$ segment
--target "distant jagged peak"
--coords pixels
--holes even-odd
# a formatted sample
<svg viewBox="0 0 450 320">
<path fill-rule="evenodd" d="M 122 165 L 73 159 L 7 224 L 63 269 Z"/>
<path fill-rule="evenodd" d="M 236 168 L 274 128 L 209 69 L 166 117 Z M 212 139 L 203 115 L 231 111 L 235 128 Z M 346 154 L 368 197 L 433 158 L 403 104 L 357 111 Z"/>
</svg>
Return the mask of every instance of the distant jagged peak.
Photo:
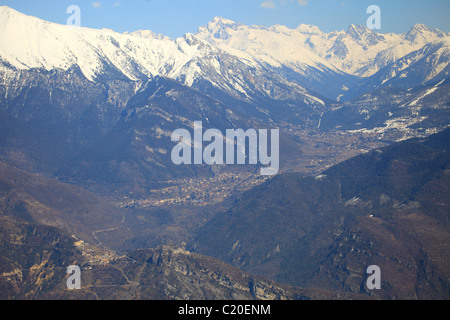
<svg viewBox="0 0 450 320">
<path fill-rule="evenodd" d="M 217 16 L 215 17 L 214 17 L 210 23 L 212 23 L 224 25 L 232 25 L 236 24 L 236 22 L 232 20 L 223 17 Z"/>
<path fill-rule="evenodd" d="M 232 20 L 221 17 L 215 17 L 205 26 L 202 27 L 205 28 L 211 31 L 214 31 L 220 29 L 224 30 L 228 28 L 235 29 L 240 26 L 243 26 L 243 24 L 236 22 Z"/>
<path fill-rule="evenodd" d="M 348 28 L 347 31 L 347 33 L 351 34 L 355 33 L 356 34 L 361 34 L 370 32 L 370 28 L 369 30 L 366 26 L 360 25 L 351 24 Z"/>
<path fill-rule="evenodd" d="M 411 27 L 412 28 L 408 31 L 411 32 L 420 32 L 427 31 L 432 32 L 435 30 L 430 27 L 429 27 L 424 24 L 418 23 Z"/>
<path fill-rule="evenodd" d="M 377 44 L 377 43 L 385 40 L 385 37 L 381 34 L 375 31 L 369 29 L 367 26 L 351 24 L 347 30 L 346 34 L 356 41 L 362 45 L 367 45 L 372 46 Z"/>
<path fill-rule="evenodd" d="M 437 38 L 443 38 L 447 36 L 445 33 L 438 29 L 434 29 L 423 24 L 415 24 L 405 35 L 405 39 L 412 42 L 429 41 L 434 40 Z"/>
<path fill-rule="evenodd" d="M 242 24 L 237 23 L 234 21 L 221 17 L 214 17 L 208 24 L 203 26 L 199 27 L 198 32 L 200 34 L 209 34 L 213 37 L 217 39 L 221 39 L 226 40 L 229 36 L 227 30 L 230 29 L 236 30 L 238 26 L 242 26 Z"/>
<path fill-rule="evenodd" d="M 300 24 L 296 29 L 298 32 L 306 34 L 312 34 L 310 35 L 317 34 L 321 34 L 323 33 L 320 29 L 319 27 L 312 25 L 304 24 Z"/>
<path fill-rule="evenodd" d="M 351 36 L 355 39 L 359 39 L 364 36 L 369 35 L 378 34 L 378 33 L 374 31 L 367 28 L 367 26 L 351 24 L 348 28 L 346 33 Z"/>
<path fill-rule="evenodd" d="M 207 47 L 211 49 L 212 51 L 212 45 L 203 39 L 202 39 L 195 34 L 191 33 L 187 33 L 181 38 L 177 39 L 178 44 L 180 40 L 181 41 L 185 41 L 189 46 L 196 46 L 198 45 L 202 47 L 203 48 Z"/>
<path fill-rule="evenodd" d="M 151 39 L 166 40 L 170 40 L 170 38 L 169 37 L 162 34 L 157 34 L 154 32 L 150 30 L 135 30 L 137 31 L 129 32 L 124 32 L 124 35 L 129 35 L 138 37 Z"/>
</svg>

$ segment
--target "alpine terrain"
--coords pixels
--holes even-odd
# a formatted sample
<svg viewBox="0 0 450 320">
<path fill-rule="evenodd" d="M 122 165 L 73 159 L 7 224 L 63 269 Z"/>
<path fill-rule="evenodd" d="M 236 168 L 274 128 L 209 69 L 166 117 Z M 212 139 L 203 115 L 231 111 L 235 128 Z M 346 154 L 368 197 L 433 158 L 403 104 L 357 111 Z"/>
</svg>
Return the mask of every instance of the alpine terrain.
<svg viewBox="0 0 450 320">
<path fill-rule="evenodd" d="M 94 29 L 56 24 L 0 5 L 0 299 L 115 299 L 198 300 L 401 299 L 450 299 L 450 182 L 449 178 L 450 104 L 450 34 L 418 23 L 404 34 L 380 33 L 359 25 L 351 25 L 345 30 L 325 33 L 315 26 L 302 24 L 293 30 L 283 25 L 251 26 L 219 17 L 176 40 L 148 30 L 121 33 L 108 29 Z M 174 164 L 173 151 L 178 142 L 192 148 L 192 160 L 212 143 L 229 142 L 225 137 L 204 138 L 201 146 L 172 134 L 181 129 L 193 134 L 199 121 L 206 130 L 243 132 L 244 138 L 230 143 L 245 154 L 244 164 L 221 162 L 197 164 Z M 252 139 L 251 132 L 278 131 L 267 140 L 272 157 L 279 151 L 279 167 L 275 175 L 261 175 L 262 161 L 253 162 L 250 154 L 253 146 L 262 160 L 262 138 Z M 67 266 L 78 265 L 84 277 L 81 290 L 67 290 Z M 382 271 L 381 289 L 367 289 L 367 267 L 377 265 Z M 226 158 L 215 149 L 216 158 Z"/>
</svg>

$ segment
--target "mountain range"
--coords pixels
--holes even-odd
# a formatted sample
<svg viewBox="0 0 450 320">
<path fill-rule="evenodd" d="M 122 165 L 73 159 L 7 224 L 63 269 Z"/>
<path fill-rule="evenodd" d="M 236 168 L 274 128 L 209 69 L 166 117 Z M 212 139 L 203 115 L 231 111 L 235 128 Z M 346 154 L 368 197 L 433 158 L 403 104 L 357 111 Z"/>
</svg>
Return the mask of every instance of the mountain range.
<svg viewBox="0 0 450 320">
<path fill-rule="evenodd" d="M 432 80 L 440 80 L 448 74 L 447 63 L 449 34 L 417 24 L 407 34 L 379 34 L 363 26 L 351 25 L 347 31 L 325 33 L 315 26 L 301 25 L 295 30 L 278 25 L 269 28 L 260 26 L 248 26 L 218 17 L 199 29 L 196 34 L 188 34 L 175 40 L 147 31 L 120 34 L 110 30 L 96 30 L 84 28 L 73 28 L 48 22 L 22 14 L 3 5 L 1 9 L 2 33 L 1 54 L 2 62 L 20 70 L 29 70 L 35 68 L 67 70 L 76 65 L 88 80 L 121 79 L 137 80 L 157 76 L 169 77 L 191 87 L 205 79 L 215 87 L 245 98 L 255 93 L 275 97 L 270 91 L 285 83 L 303 93 L 299 85 L 312 89 L 323 88 L 317 92 L 331 99 L 338 97 L 326 93 L 324 88 L 331 86 L 336 93 L 343 93 L 362 78 L 370 77 L 388 66 L 391 71 L 381 80 L 383 84 L 395 77 L 406 78 L 407 68 L 413 66 L 417 61 L 431 55 L 434 59 L 423 78 L 407 77 L 415 85 Z M 251 88 L 248 77 L 266 84 L 269 78 L 276 78 L 280 83 L 273 83 L 275 88 L 261 87 Z M 331 78 L 338 80 L 342 87 L 332 86 Z M 25 44 L 10 39 L 31 39 Z M 300 81 L 309 81 L 303 85 Z"/>
<path fill-rule="evenodd" d="M 190 299 L 449 299 L 448 162 L 450 87 L 449 76 L 450 34 L 417 23 L 406 34 L 378 33 L 364 26 L 350 25 L 347 30 L 324 33 L 318 27 L 303 24 L 294 30 L 283 26 L 248 26 L 218 16 L 197 31 L 175 39 L 146 30 L 122 33 L 107 29 L 80 28 L 51 23 L 0 5 L 0 283 L 1 299 Z M 266 178 L 258 176 L 260 165 L 176 165 L 171 162 L 172 132 L 178 129 L 192 130 L 195 121 L 202 121 L 203 129 L 280 129 L 280 175 Z M 69 293 L 64 286 L 66 264 L 82 264 L 88 283 L 79 293 Z M 367 291 L 365 269 L 375 263 L 383 269 L 383 291 Z"/>
<path fill-rule="evenodd" d="M 194 121 L 205 120 L 205 130 L 214 126 L 238 129 L 241 122 L 255 128 L 300 126 L 302 130 L 334 130 L 399 131 L 406 137 L 415 136 L 423 131 L 436 132 L 447 125 L 449 99 L 447 85 L 449 53 L 449 34 L 417 24 L 406 34 L 379 34 L 362 26 L 351 25 L 346 31 L 323 33 L 315 26 L 300 25 L 296 30 L 281 26 L 247 26 L 219 17 L 199 29 L 197 33 L 174 39 L 143 30 L 124 34 L 104 29 L 76 28 L 44 21 L 3 6 L 0 10 L 0 26 L 3 36 L 0 40 L 0 98 L 2 111 L 58 139 L 72 148 L 71 152 L 76 162 L 63 161 L 55 165 L 52 174 L 83 180 L 89 172 L 79 166 L 96 158 L 96 162 L 104 168 L 118 162 L 145 172 L 154 165 L 175 174 L 155 174 L 152 178 L 167 180 L 181 173 L 173 168 L 164 168 L 167 164 L 167 153 L 173 146 L 166 131 L 159 126 L 141 128 L 133 118 L 137 114 L 151 118 L 150 122 L 171 122 L 170 128 L 189 128 Z M 118 155 L 124 148 L 111 153 L 95 153 L 97 143 L 114 143 L 117 135 L 125 140 L 124 128 L 128 124 L 128 145 L 135 145 L 144 135 L 162 137 L 136 146 L 139 150 L 127 152 L 126 159 Z M 199 111 L 188 114 L 180 109 L 171 111 L 169 119 L 163 110 L 171 99 L 179 104 L 179 90 L 183 91 L 185 109 Z M 212 99 L 222 106 L 222 115 L 208 115 L 204 110 L 213 104 Z M 285 136 L 290 150 L 299 149 L 288 132 Z M 159 88 L 161 82 L 167 82 L 165 91 Z M 289 151 L 280 158 L 290 158 Z"/>
</svg>

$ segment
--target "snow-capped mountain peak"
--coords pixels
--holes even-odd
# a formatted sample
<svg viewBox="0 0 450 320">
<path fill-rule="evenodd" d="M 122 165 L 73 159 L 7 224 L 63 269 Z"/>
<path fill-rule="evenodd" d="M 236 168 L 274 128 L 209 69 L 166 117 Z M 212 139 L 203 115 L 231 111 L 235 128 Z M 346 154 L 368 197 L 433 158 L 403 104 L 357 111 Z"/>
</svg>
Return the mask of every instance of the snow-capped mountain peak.
<svg viewBox="0 0 450 320">
<path fill-rule="evenodd" d="M 161 34 L 157 34 L 150 30 L 136 30 L 138 31 L 128 32 L 124 32 L 124 35 L 128 35 L 145 38 L 153 39 L 166 40 L 170 40 L 170 38 L 166 36 Z"/>
<path fill-rule="evenodd" d="M 370 30 L 365 26 L 357 25 L 353 25 L 353 24 L 348 27 L 347 33 L 350 37 L 362 45 L 371 46 L 376 45 L 377 43 L 385 40 L 384 36 L 372 30 Z"/>
<path fill-rule="evenodd" d="M 311 25 L 303 24 L 301 24 L 295 29 L 300 33 L 312 35 L 319 35 L 323 34 L 319 27 Z"/>
<path fill-rule="evenodd" d="M 260 90 L 263 95 L 273 94 L 267 83 L 269 77 L 273 77 L 289 86 L 308 88 L 334 99 L 361 77 L 369 77 L 413 52 L 418 52 L 428 44 L 442 41 L 442 52 L 448 49 L 449 34 L 419 24 L 412 27 L 406 35 L 378 33 L 364 26 L 350 25 L 347 30 L 325 33 L 315 26 L 301 24 L 295 29 L 280 25 L 270 27 L 260 26 L 249 26 L 221 17 L 216 17 L 206 25 L 199 28 L 197 32 L 174 40 L 146 29 L 123 34 L 106 29 L 75 28 L 46 21 L 20 13 L 4 5 L 0 9 L 0 61 L 19 70 L 26 70 L 34 68 L 67 70 L 76 65 L 88 80 L 95 81 L 98 77 L 125 78 L 137 80 L 155 76 L 162 76 L 177 80 L 189 86 L 204 80 L 223 90 L 234 91 L 247 96 L 249 90 Z M 445 62 L 439 61 L 439 68 L 435 68 L 436 72 L 445 69 Z M 260 87 L 255 87 L 254 82 L 260 82 Z"/>
<path fill-rule="evenodd" d="M 228 26 L 241 25 L 232 20 L 217 16 L 218 17 L 214 17 L 212 21 L 207 25 L 211 26 L 216 25 L 224 26 Z"/>
<path fill-rule="evenodd" d="M 353 38 L 357 39 L 361 37 L 362 34 L 368 33 L 371 31 L 365 26 L 352 24 L 348 27 L 347 31 L 347 35 L 348 34 Z"/>
<path fill-rule="evenodd" d="M 441 31 L 437 29 L 433 29 L 423 24 L 416 24 L 411 28 L 405 36 L 405 39 L 411 42 L 416 43 L 425 43 L 430 41 L 430 39 L 445 38 L 447 35 Z"/>
<path fill-rule="evenodd" d="M 173 40 L 167 37 L 145 30 L 122 34 L 106 29 L 99 30 L 86 28 L 77 28 L 44 21 L 34 17 L 24 15 L 7 7 L 0 7 L 0 28 L 2 35 L 0 39 L 0 56 L 3 61 L 20 70 L 25 70 L 33 68 L 56 69 L 66 70 L 73 66 L 78 66 L 89 81 L 94 81 L 99 76 L 106 73 L 121 75 L 133 80 L 159 75 L 177 78 L 185 65 L 195 57 L 211 50 L 211 46 L 192 35 L 187 35 L 183 38 Z"/>
<path fill-rule="evenodd" d="M 399 59 L 412 52 L 420 49 L 427 43 L 448 37 L 448 35 L 436 29 L 432 29 L 423 25 L 415 25 L 406 35 L 396 34 L 382 34 L 363 26 L 351 24 L 346 31 L 324 33 L 318 27 L 302 24 L 297 29 L 291 29 L 285 26 L 276 25 L 269 28 L 256 26 L 248 26 L 220 18 L 216 18 L 206 26 L 199 28 L 198 36 L 224 51 L 244 59 L 253 60 L 276 67 L 284 65 L 294 65 L 304 70 L 306 66 L 316 68 L 327 68 L 331 70 L 339 70 L 353 75 L 365 77 L 371 76 L 388 64 Z"/>
<path fill-rule="evenodd" d="M 228 37 L 227 29 L 232 29 L 237 30 L 235 29 L 242 25 L 231 20 L 223 18 L 224 17 L 216 17 L 205 26 L 201 26 L 198 31 L 199 33 L 204 32 L 210 33 L 214 37 L 218 39 L 227 39 Z"/>
<path fill-rule="evenodd" d="M 285 64 L 306 65 L 315 67 L 320 66 L 325 66 L 333 70 L 334 67 L 318 56 L 303 46 L 305 37 L 302 37 L 302 33 L 288 28 L 284 26 L 274 26 L 269 28 L 258 26 L 250 26 L 234 23 L 226 23 L 228 24 L 216 23 L 213 21 L 206 26 L 200 27 L 197 35 L 213 45 L 230 54 L 249 60 L 253 60 L 276 67 L 280 67 Z M 310 31 L 318 29 L 308 28 Z M 302 28 L 306 29 L 304 25 Z"/>
</svg>

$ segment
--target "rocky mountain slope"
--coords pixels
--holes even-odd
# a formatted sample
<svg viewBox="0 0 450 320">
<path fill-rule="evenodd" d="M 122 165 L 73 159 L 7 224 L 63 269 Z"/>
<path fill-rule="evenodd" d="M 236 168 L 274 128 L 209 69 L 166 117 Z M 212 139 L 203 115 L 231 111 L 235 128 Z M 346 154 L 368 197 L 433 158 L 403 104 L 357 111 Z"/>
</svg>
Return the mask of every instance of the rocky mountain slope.
<svg viewBox="0 0 450 320">
<path fill-rule="evenodd" d="M 81 245 L 74 246 L 76 239 L 54 227 L 44 226 L 53 224 L 48 219 L 53 209 L 44 209 L 45 215 L 39 216 L 38 204 L 25 196 L 17 179 L 20 175 L 11 176 L 12 168 L 4 173 L 0 184 L 2 197 L 0 269 L 1 275 L 2 298 L 9 299 L 289 299 L 447 299 L 449 269 L 446 245 L 450 243 L 448 216 L 448 179 L 449 163 L 448 154 L 449 130 L 429 138 L 410 140 L 351 159 L 315 177 L 302 177 L 297 174 L 283 174 L 242 195 L 228 211 L 220 213 L 197 232 L 197 237 L 192 247 L 196 253 L 170 246 L 135 251 L 122 255 L 107 253 L 104 249 Z M 65 268 L 73 263 L 82 266 L 83 286 L 81 291 L 67 291 Z M 365 285 L 367 267 L 374 264 L 380 266 L 382 273 L 382 290 L 369 291 Z M 40 197 L 31 183 L 22 188 L 31 188 L 28 192 L 48 206 L 57 201 Z M 70 220 L 70 216 L 77 213 L 61 212 L 57 217 Z M 261 278 L 262 275 L 285 285 Z M 42 196 L 47 186 L 40 186 Z M 14 202 L 20 195 L 22 201 Z M 219 260 L 198 253 L 214 256 Z M 232 263 L 233 267 L 221 261 Z"/>
<path fill-rule="evenodd" d="M 324 290 L 307 290 L 279 285 L 271 281 L 245 273 L 216 259 L 188 252 L 182 249 L 170 246 L 165 246 L 154 249 L 136 251 L 124 256 L 107 257 L 112 260 L 107 263 L 100 261 L 94 264 L 76 243 L 74 238 L 55 228 L 27 222 L 19 218 L 3 216 L 0 217 L 0 299 L 5 300 L 163 300 L 277 300 L 310 299 L 363 298 L 356 295 L 329 292 Z M 67 268 L 73 265 L 79 266 L 81 271 L 81 290 L 68 290 L 66 283 L 68 277 Z M 97 251 L 96 255 L 102 255 L 102 251 Z"/>
<path fill-rule="evenodd" d="M 358 77 L 367 78 L 379 73 L 384 68 L 390 69 L 390 77 L 396 77 L 393 69 L 397 69 L 397 74 L 401 79 L 406 78 L 411 86 L 422 83 L 425 79 L 410 75 L 406 77 L 407 71 L 404 67 L 414 65 L 413 59 L 425 59 L 428 54 L 448 55 L 448 43 L 449 35 L 436 29 L 432 29 L 420 24 L 413 26 L 407 34 L 379 34 L 363 26 L 351 25 L 348 30 L 324 33 L 318 27 L 307 25 L 301 25 L 296 29 L 290 29 L 280 25 L 268 28 L 260 26 L 247 26 L 222 18 L 216 18 L 207 25 L 199 29 L 198 36 L 227 52 L 248 60 L 253 60 L 269 68 L 283 73 L 295 81 L 304 82 L 304 85 L 330 98 L 335 98 L 341 95 L 347 98 L 356 96 L 345 92 L 358 83 Z M 443 80 L 437 76 L 448 66 L 448 57 L 440 59 L 435 57 L 437 63 L 429 63 L 427 67 L 432 69 L 425 72 L 427 80 Z M 386 76 L 377 83 L 381 85 L 386 83 L 390 79 Z M 364 88 L 368 85 L 363 81 L 357 86 Z M 335 84 L 329 79 L 336 79 Z M 448 76 L 448 70 L 443 72 Z M 382 77 L 385 71 L 377 77 Z M 400 71 L 399 65 L 404 66 Z M 292 76 L 296 73 L 301 76 Z M 403 71 L 403 77 L 399 72 Z M 436 53 L 438 47 L 440 52 Z"/>
<path fill-rule="evenodd" d="M 171 39 L 146 31 L 121 34 L 110 30 L 96 30 L 85 28 L 74 28 L 44 21 L 2 6 L 0 10 L 2 37 L 0 41 L 0 93 L 1 109 L 73 144 L 78 149 L 103 137 L 118 123 L 130 99 L 137 94 L 145 83 L 159 77 L 169 78 L 203 93 L 245 116 L 262 120 L 265 125 L 283 122 L 301 125 L 307 128 L 320 127 L 321 117 L 343 106 L 339 101 L 349 101 L 382 89 L 414 90 L 422 86 L 431 88 L 448 77 L 449 34 L 417 24 L 406 34 L 379 34 L 362 26 L 351 25 L 348 30 L 325 33 L 313 26 L 300 25 L 297 29 L 289 29 L 283 26 L 264 27 L 243 25 L 223 18 L 216 18 L 193 34 L 186 34 L 183 38 Z M 11 40 L 21 38 L 30 40 L 24 43 Z M 432 104 L 432 108 L 446 109 Z M 353 117 L 358 115 L 350 108 Z M 390 120 L 383 114 L 383 121 Z"/>
<path fill-rule="evenodd" d="M 304 130 L 376 130 L 381 136 L 385 130 L 405 132 L 407 137 L 439 130 L 447 125 L 449 93 L 445 80 L 448 76 L 448 34 L 419 25 L 415 26 L 405 35 L 381 35 L 360 26 L 350 26 L 348 30 L 326 34 L 315 27 L 302 25 L 292 30 L 282 26 L 271 27 L 247 26 L 222 18 L 216 18 L 197 32 L 175 40 L 146 31 L 122 34 L 113 31 L 70 27 L 44 21 L 2 6 L 0 10 L 2 37 L 0 44 L 0 112 L 22 122 L 26 132 L 33 132 L 56 146 L 54 160 L 45 160 L 46 155 L 22 150 L 12 150 L 6 144 L 2 152 L 4 160 L 12 164 L 22 153 L 22 168 L 38 170 L 86 185 L 90 183 L 104 183 L 106 178 L 122 184 L 135 177 L 134 185 L 141 189 L 149 179 L 166 180 L 199 174 L 190 167 L 175 168 L 168 157 L 172 144 L 167 133 L 199 120 L 219 128 L 237 128 L 243 124 L 256 128 L 300 126 Z M 289 135 L 289 129 L 282 133 L 287 151 L 281 159 L 298 157 L 290 151 L 299 150 L 295 135 Z M 7 134 L 9 142 L 24 139 L 18 131 L 10 130 Z M 345 104 L 334 100 L 353 98 Z M 11 41 L 19 38 L 30 39 L 26 42 Z M 340 47 L 344 53 L 338 54 Z"/>
<path fill-rule="evenodd" d="M 247 271 L 266 276 L 279 282 L 302 286 L 358 293 L 367 292 L 364 281 L 367 266 L 374 264 L 380 266 L 383 276 L 382 285 L 383 289 L 370 293 L 382 298 L 417 299 L 448 299 L 450 267 L 447 254 L 450 241 L 448 213 L 449 209 L 449 130 L 426 139 L 407 141 L 354 158 L 333 167 L 316 177 L 303 177 L 298 174 L 283 174 L 242 195 L 230 209 L 218 215 L 198 231 L 193 247 L 196 252 L 214 256 Z"/>
<path fill-rule="evenodd" d="M 0 162 L 0 211 L 2 216 L 14 217 L 22 219 L 30 223 L 34 223 L 53 227 L 57 227 L 86 240 L 96 244 L 107 242 L 110 246 L 114 246 L 114 239 L 108 238 L 103 238 L 104 234 L 97 231 L 111 229 L 120 229 L 125 214 L 107 199 L 94 194 L 82 188 L 60 182 L 53 179 L 46 178 L 38 174 L 32 174 L 15 168 Z M 127 231 L 123 230 L 121 236 L 125 237 Z"/>
<path fill-rule="evenodd" d="M 64 282 L 65 273 L 68 266 L 81 262 L 81 256 L 73 245 L 74 240 L 64 232 L 55 228 L 27 222 L 20 218 L 0 214 L 0 299 L 4 300 L 19 299 L 32 299 L 46 295 Z"/>
<path fill-rule="evenodd" d="M 202 121 L 205 129 L 280 128 L 280 156 L 282 171 L 301 167 L 324 168 L 320 163 L 348 150 L 361 153 L 377 144 L 388 144 L 411 137 L 426 137 L 449 126 L 449 34 L 417 24 L 406 34 L 381 34 L 353 24 L 347 30 L 325 33 L 316 27 L 301 25 L 297 28 L 248 26 L 217 17 L 194 33 L 174 40 L 146 30 L 123 34 L 104 29 L 73 28 L 37 19 L 1 5 L 0 14 L 0 249 L 2 298 L 133 299 L 206 299 L 431 298 L 448 298 L 449 287 L 448 180 L 448 130 L 429 138 L 407 141 L 382 149 L 377 149 L 330 168 L 319 176 L 305 177 L 297 173 L 281 174 L 242 195 L 234 194 L 216 206 L 203 203 L 204 198 L 195 199 L 199 183 L 207 196 L 221 195 L 229 184 L 239 185 L 239 176 L 256 174 L 259 166 L 176 166 L 171 162 L 172 131 L 182 128 L 192 131 L 193 121 Z M 73 249 L 73 240 L 66 232 L 94 245 L 131 251 L 103 265 Z M 86 281 L 83 290 L 75 293 L 65 291 L 65 264 L 82 263 Z M 367 265 L 378 264 L 382 269 L 383 291 L 367 291 L 364 285 Z M 152 205 L 180 197 L 192 202 L 159 208 Z M 189 251 L 159 244 L 190 242 Z M 187 190 L 166 196 L 171 187 Z M 206 183 L 207 179 L 222 181 L 222 186 Z M 251 275 L 259 274 L 283 285 Z M 159 248 L 134 251 L 148 246 Z M 256 179 L 244 187 L 255 186 Z"/>
<path fill-rule="evenodd" d="M 276 91 L 285 86 L 289 87 L 290 91 L 303 93 L 308 91 L 294 83 L 290 83 L 274 73 L 269 74 L 257 65 L 242 61 L 213 46 L 192 34 L 186 34 L 183 38 L 171 39 L 141 32 L 126 34 L 117 33 L 111 30 L 96 30 L 84 28 L 74 28 L 44 21 L 34 17 L 27 16 L 7 7 L 3 6 L 0 10 L 1 29 L 4 35 L 4 42 L 0 43 L 0 54 L 3 64 L 18 70 L 43 69 L 48 71 L 58 69 L 66 71 L 77 66 L 88 81 L 101 82 L 108 80 L 122 80 L 127 79 L 132 81 L 143 80 L 156 76 L 161 76 L 177 80 L 186 85 L 190 86 L 203 80 L 208 81 L 214 86 L 233 95 L 249 100 L 254 94 L 278 97 Z M 24 49 L 24 43 L 11 44 L 9 40 L 15 38 L 31 38 Z"/>
</svg>

